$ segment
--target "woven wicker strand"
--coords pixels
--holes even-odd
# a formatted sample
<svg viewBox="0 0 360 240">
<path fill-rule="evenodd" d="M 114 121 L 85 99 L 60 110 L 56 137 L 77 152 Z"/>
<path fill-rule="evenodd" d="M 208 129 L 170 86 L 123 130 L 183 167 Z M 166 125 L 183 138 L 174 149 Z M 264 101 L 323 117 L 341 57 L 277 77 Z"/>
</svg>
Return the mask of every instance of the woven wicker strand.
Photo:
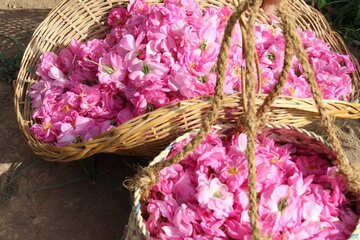
<svg viewBox="0 0 360 240">
<path fill-rule="evenodd" d="M 34 139 L 29 131 L 29 126 L 23 129 L 34 152 L 49 161 L 65 162 L 75 160 L 83 159 L 99 152 L 115 153 L 139 156 L 151 157 L 157 154 L 166 147 L 169 142 L 184 132 L 193 129 L 199 128 L 201 124 L 201 120 L 211 106 L 211 98 L 195 99 L 176 103 L 139 117 L 135 118 L 111 131 L 104 134 L 86 143 L 80 143 L 60 148 L 53 145 L 43 143 Z M 272 111 L 267 116 L 269 120 L 276 123 L 291 124 L 300 127 L 320 118 L 313 100 L 288 97 L 282 97 L 276 100 L 272 106 Z M 242 98 L 235 96 L 224 96 L 224 106 L 225 110 L 220 111 L 218 121 L 223 122 L 227 121 L 232 122 L 237 120 L 239 116 L 243 114 L 242 107 Z M 326 101 L 328 110 L 334 117 L 338 117 L 349 118 L 349 116 L 356 119 L 360 117 L 360 107 L 346 102 L 336 101 Z M 266 95 L 257 95 L 257 105 L 261 104 Z"/>
<path fill-rule="evenodd" d="M 334 153 L 331 148 L 331 145 L 320 136 L 312 132 L 302 129 L 297 128 L 293 126 L 268 123 L 262 130 L 261 134 L 272 139 L 281 144 L 291 143 L 296 147 L 304 147 L 308 153 L 312 152 L 315 154 L 320 154 L 329 158 L 330 159 L 334 157 Z M 133 198 L 132 209 L 124 235 L 124 240 L 142 240 L 149 239 L 149 233 L 146 228 L 142 214 L 141 207 L 142 205 L 140 188 L 134 192 Z M 167 159 L 172 147 L 177 143 L 182 141 L 187 138 L 196 136 L 198 130 L 193 130 L 179 137 L 167 147 L 156 157 L 153 160 L 149 165 L 154 165 Z M 349 238 L 349 240 L 360 240 L 360 222 L 359 220 L 357 227 Z M 227 125 L 216 125 L 213 127 L 221 136 L 221 131 L 225 131 L 236 126 Z M 360 201 L 360 198 L 355 200 Z"/>
<path fill-rule="evenodd" d="M 167 106 L 145 114 L 127 122 L 110 131 L 96 137 L 88 142 L 74 144 L 64 147 L 59 147 L 36 140 L 30 131 L 33 122 L 30 101 L 28 94 L 31 85 L 39 79 L 35 74 L 35 69 L 41 54 L 48 51 L 56 52 L 67 45 L 72 38 L 83 40 L 98 38 L 102 38 L 109 32 L 109 27 L 105 24 L 107 15 L 111 8 L 120 5 L 125 5 L 129 2 L 125 0 L 64 0 L 50 12 L 49 16 L 42 22 L 35 32 L 25 52 L 18 77 L 15 83 L 14 105 L 17 116 L 18 124 L 34 153 L 50 161 L 64 162 L 83 159 L 100 152 L 116 153 L 120 154 L 152 157 L 159 153 L 165 146 L 183 132 L 200 127 L 200 118 L 205 115 L 211 104 L 211 98 L 204 98 L 185 101 Z M 268 119 L 276 123 L 290 123 L 300 127 L 319 118 L 313 100 L 286 97 L 287 103 L 276 100 L 271 108 L 272 112 L 267 115 Z M 348 50 L 336 33 L 332 32 L 327 22 L 316 10 L 308 7 L 303 0 L 294 0 L 289 4 L 300 28 L 314 30 L 318 36 L 328 42 L 334 50 L 348 54 Z M 332 117 L 359 118 L 360 114 L 360 105 L 341 101 L 327 101 L 326 105 Z M 224 0 L 218 1 L 208 0 L 199 2 L 203 6 L 231 6 L 239 4 L 240 0 Z M 349 102 L 357 99 L 359 95 L 359 69 L 357 63 L 357 69 L 353 76 L 353 93 Z M 225 105 L 240 109 L 237 96 L 227 96 L 223 99 Z M 219 118 L 225 121 L 234 121 L 237 117 L 225 117 L 226 112 L 220 112 Z M 268 19 L 261 13 L 258 18 L 259 22 L 267 23 Z M 264 95 L 257 95 L 257 100 L 262 99 Z M 241 115 L 243 112 L 235 112 L 235 115 Z M 356 62 L 355 58 L 351 57 L 352 61 Z M 159 1 L 153 0 L 152 4 Z"/>
</svg>

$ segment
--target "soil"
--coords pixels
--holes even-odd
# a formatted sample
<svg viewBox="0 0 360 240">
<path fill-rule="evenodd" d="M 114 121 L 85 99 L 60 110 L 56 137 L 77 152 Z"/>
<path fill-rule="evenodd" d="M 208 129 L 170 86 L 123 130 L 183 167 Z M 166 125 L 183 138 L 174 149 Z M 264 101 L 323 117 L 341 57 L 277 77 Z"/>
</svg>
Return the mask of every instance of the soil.
<svg viewBox="0 0 360 240">
<path fill-rule="evenodd" d="M 100 239 L 115 240 L 121 239 L 124 226 L 126 225 L 131 206 L 129 192 L 123 187 L 122 183 L 127 177 L 132 175 L 139 160 L 112 155 L 102 155 L 96 156 L 96 169 L 95 178 L 88 177 L 79 162 L 69 163 L 53 163 L 47 162 L 34 155 L 24 139 L 17 125 L 12 100 L 13 88 L 4 81 L 0 81 L 0 161 L 0 240 L 11 240 L 23 239 L 32 240 L 46 239 L 59 240 L 65 239 L 88 240 L 96 240 Z"/>
<path fill-rule="evenodd" d="M 56 4 L 60 2 L 59 0 L 2 0 L 0 3 L 0 9 L 49 9 L 53 8 Z"/>
<path fill-rule="evenodd" d="M 114 240 L 121 239 L 123 229 L 127 222 L 131 204 L 128 191 L 123 187 L 122 182 L 134 173 L 135 166 L 141 161 L 133 158 L 127 158 L 114 155 L 102 155 L 96 156 L 96 169 L 95 178 L 88 177 L 79 162 L 67 163 L 54 163 L 46 162 L 34 155 L 24 139 L 17 125 L 12 102 L 13 87 L 0 80 L 0 157 L 0 240 L 10 240 L 25 239 L 29 240 L 48 239 L 58 240 L 63 239 L 92 240 L 103 239 Z M 86 160 L 83 165 L 90 164 L 91 160 Z M 86 171 L 91 171 L 89 166 Z"/>
<path fill-rule="evenodd" d="M 0 240 L 15 240 L 19 239 L 34 240 L 44 240 L 48 239 L 57 240 L 70 239 L 83 240 L 96 240 L 100 239 L 113 240 L 121 239 L 124 227 L 127 221 L 131 205 L 129 193 L 122 184 L 126 177 L 132 176 L 137 165 L 145 163 L 139 159 L 122 157 L 114 155 L 96 155 L 96 172 L 87 176 L 91 163 L 91 159 L 80 162 L 66 163 L 52 163 L 44 161 L 32 153 L 17 125 L 13 104 L 13 87 L 0 79 Z M 49 11 L 60 0 L 1 0 L 0 5 L 0 52 L 9 56 L 25 48 L 35 28 L 46 16 Z M 356 159 L 353 164 L 360 164 L 358 149 L 360 148 L 360 120 L 346 121 L 341 120 L 336 124 L 339 126 L 338 133 L 350 159 Z M 318 130 L 318 126 L 308 126 L 309 129 Z"/>
<path fill-rule="evenodd" d="M 16 116 L 13 105 L 13 87 L 0 78 L 0 221 L 0 240 L 44 240 L 48 239 L 57 240 L 67 239 L 86 240 L 116 240 L 121 239 L 131 208 L 130 195 L 127 189 L 122 184 L 125 179 L 133 175 L 134 171 L 140 160 L 112 155 L 102 155 L 96 156 L 96 172 L 89 176 L 85 173 L 90 171 L 91 160 L 70 163 L 48 163 L 32 153 L 17 125 Z M 31 37 L 32 33 L 40 22 L 45 18 L 50 10 L 60 0 L 6 0 L 0 2 L 0 53 L 10 57 L 19 51 L 23 51 Z M 82 165 L 89 165 L 84 172 Z"/>
<path fill-rule="evenodd" d="M 341 143 L 346 155 L 349 160 L 351 165 L 355 168 L 360 169 L 359 146 L 360 148 L 360 120 L 356 119 L 357 120 L 347 119 L 336 119 L 335 124 L 335 131 L 337 136 Z M 325 131 L 319 122 L 316 122 L 303 127 L 308 130 L 316 133 L 322 136 L 325 136 Z"/>
</svg>

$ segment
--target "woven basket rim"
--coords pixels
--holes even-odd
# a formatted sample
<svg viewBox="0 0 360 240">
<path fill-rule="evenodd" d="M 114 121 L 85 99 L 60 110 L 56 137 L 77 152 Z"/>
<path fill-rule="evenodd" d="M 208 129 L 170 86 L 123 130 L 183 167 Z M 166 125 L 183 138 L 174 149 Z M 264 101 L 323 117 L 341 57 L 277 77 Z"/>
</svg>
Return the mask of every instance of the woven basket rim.
<svg viewBox="0 0 360 240">
<path fill-rule="evenodd" d="M 52 146 L 56 148 L 63 149 L 74 146 L 82 147 L 90 143 L 96 142 L 97 140 L 102 138 L 105 135 L 126 127 L 127 123 L 136 122 L 140 120 L 148 118 L 148 114 L 149 115 L 153 113 L 162 112 L 167 110 L 182 107 L 180 106 L 184 104 L 191 103 L 211 102 L 213 96 L 200 96 L 194 98 L 180 101 L 171 103 L 151 111 L 128 120 L 120 125 L 113 128 L 106 132 L 102 133 L 91 139 L 85 142 L 74 143 L 69 146 L 68 145 L 64 146 L 56 146 L 55 143 L 51 143 L 41 142 L 45 145 Z M 312 103 L 313 99 L 311 98 L 303 98 L 295 97 L 284 95 L 280 95 L 278 99 L 286 99 L 286 101 L 295 101 L 304 102 L 310 100 Z M 330 100 L 322 100 L 330 105 L 342 104 L 345 102 L 341 100 L 334 100 L 328 99 Z M 235 93 L 227 96 L 227 98 L 233 98 L 238 99 L 243 94 L 236 92 Z M 356 116 L 360 119 L 360 103 L 348 103 L 359 109 L 359 113 Z M 268 94 L 256 94 L 256 97 L 261 97 L 261 99 L 265 98 Z M 31 135 L 34 141 L 38 141 L 35 137 Z M 285 109 L 288 106 L 284 106 Z"/>
<path fill-rule="evenodd" d="M 66 151 L 75 148 L 82 149 L 86 149 L 88 145 L 96 144 L 106 138 L 107 135 L 116 136 L 118 132 L 122 132 L 128 128 L 130 124 L 136 127 L 137 123 L 149 120 L 154 124 L 156 124 L 158 118 L 150 119 L 154 116 L 163 116 L 164 114 L 173 113 L 178 114 L 189 107 L 196 108 L 206 108 L 204 105 L 210 106 L 212 101 L 213 96 L 203 96 L 197 98 L 175 102 L 152 111 L 129 120 L 126 122 L 85 142 L 77 143 L 65 146 L 57 146 L 53 143 L 47 143 L 39 141 L 31 134 L 28 135 L 30 145 L 32 141 L 39 143 L 43 147 L 53 151 L 56 150 L 60 152 Z M 307 99 L 288 96 L 280 96 L 273 105 L 273 108 L 293 109 L 297 107 L 297 105 L 301 106 L 301 111 L 314 115 L 318 114 L 317 109 L 312 99 Z M 360 104 L 354 104 L 344 103 L 343 101 L 335 100 L 325 100 L 330 110 L 333 105 L 336 112 L 337 104 L 341 104 L 345 108 L 352 109 L 352 118 L 360 118 Z M 236 94 L 229 95 L 224 98 L 225 102 L 238 102 L 239 107 L 241 104 L 242 94 Z M 259 100 L 259 104 L 268 94 L 257 94 L 257 99 Z M 283 103 L 290 101 L 293 105 L 287 105 Z M 158 141 L 155 137 L 152 141 Z M 227 107 L 227 103 L 225 103 L 225 110 Z M 226 111 L 222 115 L 226 115 Z M 341 118 L 341 115 L 337 116 Z M 134 127 L 132 130 L 136 130 Z M 177 133 L 182 133 L 182 131 Z"/>
</svg>

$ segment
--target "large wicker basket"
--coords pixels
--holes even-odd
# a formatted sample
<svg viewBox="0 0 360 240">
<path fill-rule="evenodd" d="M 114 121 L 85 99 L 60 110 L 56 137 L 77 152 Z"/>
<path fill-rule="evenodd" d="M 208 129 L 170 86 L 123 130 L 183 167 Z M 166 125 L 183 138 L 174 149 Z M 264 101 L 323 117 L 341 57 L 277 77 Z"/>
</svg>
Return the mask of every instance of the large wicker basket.
<svg viewBox="0 0 360 240">
<path fill-rule="evenodd" d="M 301 149 L 308 154 L 318 154 L 322 155 L 330 161 L 334 156 L 331 146 L 321 137 L 312 132 L 301 129 L 291 126 L 285 125 L 267 124 L 265 128 L 261 130 L 261 135 L 274 139 L 278 144 L 285 144 L 289 143 L 301 150 Z M 149 239 L 149 233 L 146 228 L 142 214 L 142 203 L 141 199 L 142 193 L 140 189 L 136 189 L 133 194 L 133 200 L 132 209 L 127 226 L 124 233 L 124 240 L 142 240 Z M 153 160 L 149 165 L 154 165 L 167 159 L 172 148 L 176 143 L 188 138 L 196 136 L 197 130 L 194 130 L 181 136 L 174 141 Z M 349 239 L 360 240 L 360 221 Z M 231 128 L 229 124 L 221 126 L 214 126 L 214 129 L 221 132 Z M 356 199 L 355 201 L 359 201 L 360 199 Z"/>
<path fill-rule="evenodd" d="M 63 162 L 83 159 L 97 153 L 103 152 L 152 157 L 159 153 L 166 145 L 184 132 L 199 127 L 203 117 L 211 106 L 211 97 L 185 101 L 169 105 L 131 120 L 112 130 L 84 143 L 78 143 L 63 147 L 59 147 L 36 140 L 30 132 L 30 128 L 32 124 L 32 113 L 28 92 L 32 84 L 38 79 L 34 70 L 39 61 L 40 55 L 48 50 L 56 52 L 67 45 L 73 37 L 82 40 L 104 37 L 109 29 L 105 24 L 107 15 L 110 9 L 118 5 L 127 4 L 127 0 L 64 0 L 55 8 L 51 12 L 34 33 L 33 37 L 26 50 L 18 77 L 15 83 L 15 90 L 14 103 L 19 125 L 33 151 L 46 160 Z M 297 126 L 302 126 L 317 119 L 319 116 L 313 100 L 283 97 L 276 100 L 273 106 L 273 111 L 269 114 L 269 118 L 272 122 L 291 124 Z M 302 0 L 289 1 L 299 27 L 303 29 L 313 29 L 318 36 L 330 44 L 334 50 L 343 53 L 350 54 L 338 34 L 333 32 L 322 15 L 314 9 L 310 7 Z M 360 108 L 358 104 L 336 101 L 326 101 L 326 105 L 332 116 L 348 118 L 360 118 Z M 227 96 L 224 102 L 225 110 L 220 112 L 219 121 L 234 122 L 242 112 L 241 96 Z M 360 76 L 359 67 L 353 75 L 353 93 L 350 102 L 359 98 L 359 82 Z M 239 0 L 200 1 L 202 5 L 222 6 L 226 5 L 233 6 L 238 4 Z M 258 103 L 262 102 L 264 95 L 257 95 Z M 261 15 L 259 21 L 266 22 L 267 18 Z M 226 109 L 239 109 L 230 114 Z M 352 56 L 352 60 L 358 66 L 357 60 Z M 161 2 L 156 0 L 150 2 Z"/>
</svg>

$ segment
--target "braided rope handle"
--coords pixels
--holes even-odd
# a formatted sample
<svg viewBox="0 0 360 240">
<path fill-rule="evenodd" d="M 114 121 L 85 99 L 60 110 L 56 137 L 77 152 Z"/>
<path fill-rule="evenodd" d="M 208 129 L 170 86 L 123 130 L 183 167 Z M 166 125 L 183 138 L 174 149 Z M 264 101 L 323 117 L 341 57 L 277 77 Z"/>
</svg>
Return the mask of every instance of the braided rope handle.
<svg viewBox="0 0 360 240">
<path fill-rule="evenodd" d="M 259 231 L 257 222 L 258 218 L 257 209 L 256 178 L 255 155 L 254 147 L 257 129 L 265 124 L 265 115 L 269 110 L 272 104 L 279 95 L 286 82 L 294 49 L 307 77 L 321 120 L 334 151 L 336 158 L 335 163 L 346 177 L 348 184 L 348 190 L 360 196 L 360 177 L 359 172 L 351 168 L 337 137 L 331 120 L 322 100 L 321 94 L 316 84 L 314 73 L 308 60 L 307 54 L 296 31 L 292 17 L 286 0 L 282 1 L 278 10 L 279 16 L 283 23 L 286 43 L 284 66 L 278 82 L 275 85 L 272 92 L 266 97 L 263 103 L 256 112 L 255 105 L 255 95 L 254 58 L 256 55 L 253 26 L 263 0 L 251 0 L 241 2 L 236 8 L 229 18 L 225 31 L 220 50 L 216 66 L 217 80 L 212 107 L 200 130 L 191 142 L 184 147 L 185 148 L 167 161 L 160 162 L 142 169 L 128 184 L 130 190 L 139 190 L 142 194 L 142 199 L 146 199 L 153 185 L 158 182 L 159 172 L 164 168 L 180 162 L 184 157 L 198 146 L 208 133 L 216 120 L 223 103 L 224 91 L 225 72 L 227 67 L 227 54 L 230 47 L 232 36 L 232 31 L 235 25 L 245 10 L 250 11 L 250 16 L 245 31 L 248 37 L 243 37 L 243 41 L 246 65 L 245 72 L 245 77 L 246 83 L 243 89 L 244 119 L 239 119 L 238 124 L 244 126 L 248 139 L 246 151 L 246 156 L 248 160 L 249 180 L 249 195 L 250 207 L 249 212 L 252 235 L 253 239 L 261 239 L 261 235 Z"/>
<path fill-rule="evenodd" d="M 324 126 L 329 141 L 332 146 L 335 156 L 334 163 L 345 177 L 347 181 L 347 190 L 357 197 L 360 197 L 360 178 L 359 169 L 355 169 L 351 167 L 347 158 L 337 137 L 335 129 L 322 99 L 321 93 L 317 85 L 314 72 L 309 62 L 307 53 L 303 47 L 301 40 L 296 31 L 295 22 L 290 13 L 289 7 L 286 1 L 283 1 L 278 9 L 279 16 L 283 23 L 286 36 L 287 45 L 291 44 L 303 68 L 312 92 L 314 100 L 319 112 L 322 125 Z M 252 235 L 255 240 L 262 238 L 257 229 L 257 210 L 256 187 L 256 178 L 255 155 L 254 147 L 256 135 L 257 125 L 263 125 L 265 120 L 265 112 L 267 112 L 275 99 L 280 93 L 280 91 L 283 87 L 285 82 L 284 78 L 280 78 L 273 90 L 267 97 L 262 104 L 255 115 L 255 94 L 253 72 L 254 72 L 252 54 L 254 41 L 251 37 L 247 47 L 250 50 L 245 54 L 247 67 L 251 66 L 247 73 L 246 78 L 248 81 L 248 88 L 244 88 L 248 101 L 247 108 L 249 112 L 245 112 L 245 119 L 244 123 L 248 139 L 246 152 L 246 156 L 248 160 L 249 172 L 249 192 L 250 208 L 249 212 L 252 230 Z M 254 10 L 251 17 L 255 18 L 259 0 L 254 0 Z M 254 21 L 250 17 L 248 28 L 249 35 L 251 36 L 252 29 Z M 286 73 L 286 70 L 281 73 Z M 285 68 L 287 67 L 285 62 Z"/>
<path fill-rule="evenodd" d="M 245 76 L 243 79 L 247 79 L 247 85 L 243 80 L 243 86 L 245 90 L 244 109 L 247 109 L 245 116 L 246 126 L 250 126 L 247 132 L 248 136 L 252 134 L 254 140 L 256 135 L 255 125 L 251 125 L 255 118 L 255 108 L 251 106 L 255 100 L 254 89 L 254 77 L 253 73 L 255 69 L 253 64 L 255 56 L 257 57 L 255 49 L 253 28 L 258 11 L 262 2 L 261 0 L 256 0 L 252 1 L 243 1 L 230 16 L 225 30 L 216 66 L 217 80 L 212 106 L 207 119 L 203 122 L 200 130 L 191 142 L 185 146 L 183 150 L 178 153 L 170 159 L 142 169 L 128 184 L 130 190 L 140 189 L 143 199 L 146 199 L 152 186 L 158 181 L 159 172 L 164 168 L 180 162 L 187 154 L 195 149 L 207 135 L 218 116 L 218 112 L 222 105 L 224 94 L 224 89 L 225 73 L 227 66 L 228 51 L 231 45 L 232 31 L 238 21 L 243 25 L 244 21 L 240 17 L 245 10 L 250 11 L 249 23 L 243 32 L 243 43 L 246 63 Z M 250 209 L 249 213 L 251 221 L 252 234 L 255 239 L 260 239 L 260 233 L 257 224 L 257 200 L 255 188 L 256 178 L 255 158 L 253 152 L 252 156 L 248 157 L 249 169 Z M 267 98 L 266 98 L 257 115 L 261 116 L 266 113 L 275 99 L 280 93 L 282 88 L 285 84 L 291 63 L 292 52 L 288 34 L 285 34 L 286 43 L 286 49 L 284 61 L 284 67 L 279 81 L 274 88 L 274 92 Z M 250 145 L 248 140 L 247 155 L 251 155 L 254 149 L 255 139 Z M 259 71 L 257 72 L 260 80 Z M 248 101 L 245 99 L 253 99 Z"/>
<path fill-rule="evenodd" d="M 333 150 L 335 154 L 335 158 L 333 162 L 339 169 L 342 174 L 346 177 L 347 183 L 347 190 L 349 191 L 357 197 L 360 197 L 360 169 L 357 169 L 351 166 L 350 165 L 348 160 L 337 136 L 333 121 L 331 119 L 327 109 L 322 99 L 321 93 L 317 85 L 314 72 L 308 60 L 308 56 L 303 46 L 300 38 L 296 31 L 294 24 L 294 20 L 291 14 L 289 14 L 290 10 L 288 4 L 282 4 L 282 6 L 279 10 L 279 17 L 283 19 L 287 19 L 289 28 L 289 32 L 294 50 L 303 69 L 308 82 L 310 86 L 314 101 L 318 109 L 320 116 L 321 123 L 325 130 L 329 142 L 332 146 Z"/>
</svg>

